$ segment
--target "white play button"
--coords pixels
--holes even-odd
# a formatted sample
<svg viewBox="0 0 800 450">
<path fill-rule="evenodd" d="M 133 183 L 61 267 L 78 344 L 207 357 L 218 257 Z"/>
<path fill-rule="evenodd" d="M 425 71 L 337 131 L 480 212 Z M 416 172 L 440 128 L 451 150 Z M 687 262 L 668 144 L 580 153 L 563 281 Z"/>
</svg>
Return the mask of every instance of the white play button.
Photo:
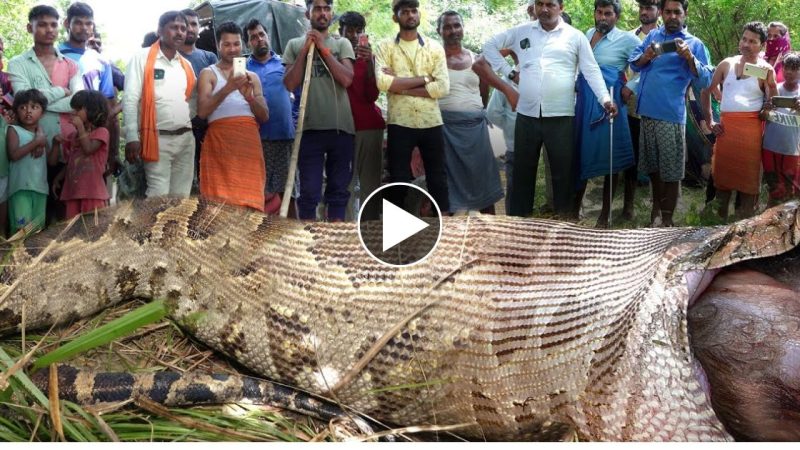
<svg viewBox="0 0 800 450">
<path fill-rule="evenodd" d="M 373 258 L 383 264 L 394 267 L 410 266 L 419 263 L 432 254 L 441 237 L 443 225 L 439 208 L 433 198 L 423 189 L 408 183 L 391 183 L 381 187 L 370 194 L 362 206 L 359 214 L 358 227 L 359 239 L 366 252 Z M 364 218 L 364 210 L 371 211 L 380 211 L 379 220 L 368 220 Z"/>
<path fill-rule="evenodd" d="M 382 211 L 383 215 L 382 226 L 382 251 L 384 252 L 430 226 L 431 225 L 423 221 L 383 198 L 382 203 Z"/>
</svg>

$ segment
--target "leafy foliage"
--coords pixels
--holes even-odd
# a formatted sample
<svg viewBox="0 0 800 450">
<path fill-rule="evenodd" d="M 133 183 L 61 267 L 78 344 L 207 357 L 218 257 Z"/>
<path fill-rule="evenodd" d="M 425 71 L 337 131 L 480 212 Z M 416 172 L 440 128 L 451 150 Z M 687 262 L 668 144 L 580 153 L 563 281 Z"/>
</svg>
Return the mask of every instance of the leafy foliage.
<svg viewBox="0 0 800 450">
<path fill-rule="evenodd" d="M 23 52 L 32 45 L 32 38 L 26 29 L 27 21 L 27 14 L 30 8 L 33 4 L 33 0 L 3 0 L 0 4 L 0 35 L 3 39 L 5 47 L 5 57 L 9 59 L 14 56 Z"/>
</svg>

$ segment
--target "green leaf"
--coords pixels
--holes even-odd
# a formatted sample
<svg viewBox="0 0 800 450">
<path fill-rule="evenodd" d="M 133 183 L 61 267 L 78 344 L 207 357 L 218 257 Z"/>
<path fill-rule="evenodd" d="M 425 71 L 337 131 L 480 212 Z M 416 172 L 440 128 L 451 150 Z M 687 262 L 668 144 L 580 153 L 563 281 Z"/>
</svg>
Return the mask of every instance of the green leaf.
<svg viewBox="0 0 800 450">
<path fill-rule="evenodd" d="M 46 367 L 50 364 L 63 361 L 75 355 L 100 346 L 105 345 L 121 337 L 128 335 L 140 327 L 160 321 L 166 316 L 167 312 L 163 300 L 151 302 L 109 323 L 87 333 L 37 359 L 33 365 L 34 370 Z"/>
</svg>

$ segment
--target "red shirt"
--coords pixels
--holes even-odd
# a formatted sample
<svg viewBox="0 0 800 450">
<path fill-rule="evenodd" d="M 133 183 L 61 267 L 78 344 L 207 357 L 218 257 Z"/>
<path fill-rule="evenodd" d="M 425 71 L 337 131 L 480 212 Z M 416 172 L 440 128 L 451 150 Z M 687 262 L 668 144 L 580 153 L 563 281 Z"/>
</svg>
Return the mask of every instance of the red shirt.
<svg viewBox="0 0 800 450">
<path fill-rule="evenodd" d="M 103 175 L 105 169 L 108 153 L 109 132 L 106 128 L 100 127 L 89 133 L 89 140 L 100 140 L 101 146 L 91 155 L 84 155 L 77 137 L 77 133 L 72 133 L 62 144 L 64 158 L 67 162 L 67 171 L 61 194 L 61 200 L 71 200 L 86 199 L 107 200 L 109 196 Z"/>
<path fill-rule="evenodd" d="M 354 65 L 354 74 L 352 83 L 347 90 L 355 126 L 356 131 L 379 129 L 385 128 L 385 123 L 380 110 L 375 104 L 379 94 L 375 79 L 374 74 L 368 74 L 368 65 L 367 60 L 356 58 Z"/>
</svg>

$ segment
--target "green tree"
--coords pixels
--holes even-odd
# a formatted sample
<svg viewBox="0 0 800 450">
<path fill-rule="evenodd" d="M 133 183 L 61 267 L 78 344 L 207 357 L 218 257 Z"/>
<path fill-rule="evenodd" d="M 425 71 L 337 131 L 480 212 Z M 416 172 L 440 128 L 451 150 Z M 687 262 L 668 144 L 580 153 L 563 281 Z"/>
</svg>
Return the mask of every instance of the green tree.
<svg viewBox="0 0 800 450">
<path fill-rule="evenodd" d="M 8 59 L 21 53 L 32 46 L 32 39 L 26 28 L 27 22 L 27 14 L 30 8 L 33 4 L 33 0 L 3 0 L 0 4 L 0 35 L 3 39 L 5 47 L 5 57 Z"/>
</svg>

